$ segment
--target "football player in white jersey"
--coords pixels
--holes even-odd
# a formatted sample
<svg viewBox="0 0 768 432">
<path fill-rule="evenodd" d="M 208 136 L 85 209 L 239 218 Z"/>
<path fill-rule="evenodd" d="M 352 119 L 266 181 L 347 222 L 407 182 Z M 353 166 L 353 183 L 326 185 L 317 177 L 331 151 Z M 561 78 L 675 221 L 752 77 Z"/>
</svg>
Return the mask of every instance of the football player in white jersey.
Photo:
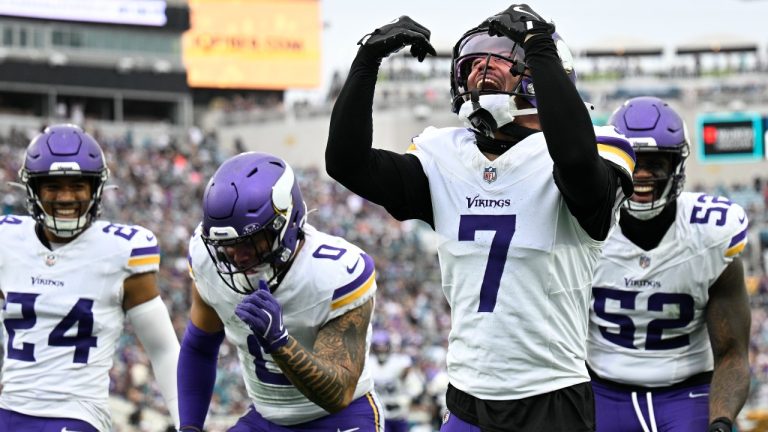
<svg viewBox="0 0 768 432">
<path fill-rule="evenodd" d="M 1 313 L 7 335 L 2 373 L 2 393 L 0 397 L 0 431 L 112 431 L 108 402 L 109 376 L 117 341 L 123 330 L 125 317 L 129 319 L 151 360 L 157 381 L 170 413 L 178 426 L 175 370 L 179 351 L 179 344 L 166 308 L 159 295 L 156 279 L 160 258 L 158 242 L 154 234 L 142 226 L 118 224 L 96 219 L 100 213 L 102 192 L 109 173 L 102 150 L 95 139 L 75 125 L 52 125 L 33 139 L 26 150 L 19 177 L 27 193 L 27 207 L 31 216 L 5 215 L 0 221 L 0 297 L 5 301 Z"/>
<path fill-rule="evenodd" d="M 411 404 L 411 397 L 408 393 L 404 382 L 412 366 L 413 362 L 410 356 L 399 352 L 393 352 L 392 340 L 387 330 L 374 330 L 371 345 L 370 365 L 375 387 L 384 408 L 385 426 L 385 432 L 407 432 L 409 427 L 408 420 L 409 409 Z"/>
<path fill-rule="evenodd" d="M 747 217 L 743 208 L 725 198 L 684 191 L 685 163 L 690 151 L 684 120 L 666 102 L 654 97 L 639 97 L 628 100 L 612 114 L 608 122 L 630 139 L 638 158 L 634 174 L 634 194 L 622 210 L 619 229 L 613 232 L 604 246 L 603 256 L 595 271 L 588 346 L 588 364 L 591 370 L 596 398 L 598 432 L 730 432 L 735 418 L 745 402 L 749 386 L 748 350 L 750 314 L 742 264 L 739 255 L 747 243 Z"/>
<path fill-rule="evenodd" d="M 453 111 L 466 121 L 468 128 L 429 128 L 416 138 L 405 155 L 372 148 L 372 104 L 378 69 L 383 58 L 407 45 L 419 60 L 433 53 L 427 29 L 404 16 L 364 37 L 332 114 L 326 156 L 327 173 L 354 192 L 385 207 L 397 220 L 420 219 L 432 226 L 441 238 L 438 247 L 444 293 L 451 307 L 452 321 L 447 358 L 449 385 L 446 398 L 449 411 L 441 431 L 591 431 L 594 427 L 594 402 L 585 361 L 591 279 L 604 240 L 615 224 L 620 205 L 630 193 L 634 156 L 630 143 L 611 128 L 594 130 L 586 107 L 576 89 L 572 55 L 554 27 L 526 5 L 513 5 L 464 34 L 454 48 L 451 75 Z"/>
<path fill-rule="evenodd" d="M 343 239 L 320 232 L 306 222 L 307 210 L 292 169 L 285 161 L 264 153 L 249 152 L 240 154 L 224 162 L 208 183 L 203 198 L 203 221 L 190 241 L 189 254 L 191 274 L 195 283 L 189 324 L 182 342 L 178 371 L 182 431 L 199 431 L 203 428 L 215 381 L 217 353 L 225 336 L 237 348 L 247 392 L 253 407 L 228 431 L 336 431 L 383 432 L 383 422 L 367 362 L 376 285 L 373 259 L 363 251 Z"/>
</svg>

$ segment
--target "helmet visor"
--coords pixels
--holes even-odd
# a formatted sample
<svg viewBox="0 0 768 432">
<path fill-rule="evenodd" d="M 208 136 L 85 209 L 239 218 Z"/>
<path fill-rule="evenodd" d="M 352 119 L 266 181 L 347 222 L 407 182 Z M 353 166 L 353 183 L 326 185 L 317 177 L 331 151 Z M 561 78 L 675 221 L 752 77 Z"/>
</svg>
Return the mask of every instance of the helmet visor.
<svg viewBox="0 0 768 432">
<path fill-rule="evenodd" d="M 497 54 L 512 59 L 519 60 L 523 60 L 523 52 L 519 45 L 510 39 L 505 37 L 491 36 L 487 34 L 484 30 L 483 32 L 474 33 L 467 36 L 462 42 L 459 47 L 458 57 L 470 54 L 485 53 Z"/>
<path fill-rule="evenodd" d="M 520 46 L 508 38 L 502 37 L 489 36 L 486 32 L 470 34 L 461 43 L 458 51 L 458 55 L 454 62 L 454 75 L 459 88 L 466 91 L 468 78 L 473 69 L 479 62 L 485 64 L 489 62 L 502 62 L 501 68 L 511 69 L 515 63 L 524 61 L 524 54 Z"/>
</svg>

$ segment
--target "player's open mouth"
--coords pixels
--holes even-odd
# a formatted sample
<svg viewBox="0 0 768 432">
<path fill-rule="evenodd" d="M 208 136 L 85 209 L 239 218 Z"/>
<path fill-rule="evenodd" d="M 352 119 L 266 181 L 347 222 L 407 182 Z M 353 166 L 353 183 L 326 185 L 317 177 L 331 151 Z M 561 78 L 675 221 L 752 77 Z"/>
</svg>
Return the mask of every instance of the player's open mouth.
<svg viewBox="0 0 768 432">
<path fill-rule="evenodd" d="M 71 218 L 73 219 L 78 217 L 79 213 L 77 209 L 71 208 L 73 209 L 55 209 L 54 212 L 54 216 L 64 218 Z"/>
<path fill-rule="evenodd" d="M 498 91 L 502 90 L 501 83 L 492 76 L 488 76 L 484 77 L 480 77 L 476 83 L 476 87 L 480 90 L 494 90 Z"/>
<path fill-rule="evenodd" d="M 654 185 L 648 185 L 640 184 L 634 183 L 634 194 L 632 197 L 632 201 L 643 202 L 650 202 L 653 200 L 654 190 Z"/>
</svg>

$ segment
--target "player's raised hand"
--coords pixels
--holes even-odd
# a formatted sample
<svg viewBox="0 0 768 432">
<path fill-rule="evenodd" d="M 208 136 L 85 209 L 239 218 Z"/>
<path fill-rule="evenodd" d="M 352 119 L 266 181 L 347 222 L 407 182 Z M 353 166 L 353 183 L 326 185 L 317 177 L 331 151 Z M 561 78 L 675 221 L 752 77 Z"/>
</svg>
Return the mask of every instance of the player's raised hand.
<svg viewBox="0 0 768 432">
<path fill-rule="evenodd" d="M 548 22 L 526 4 L 514 4 L 505 10 L 489 18 L 484 22 L 488 27 L 490 36 L 506 36 L 521 45 L 525 40 L 526 36 L 545 33 L 550 34 L 554 33 L 555 29 L 554 23 Z"/>
<path fill-rule="evenodd" d="M 248 295 L 236 306 L 235 313 L 240 319 L 248 325 L 266 353 L 270 353 L 285 345 L 288 341 L 288 333 L 283 324 L 282 310 L 278 301 L 271 293 L 266 282 L 262 280 L 259 283 L 260 289 Z"/>
<path fill-rule="evenodd" d="M 404 47 L 409 45 L 411 46 L 410 53 L 421 62 L 429 54 L 435 56 L 436 52 L 434 48 L 429 41 L 431 33 L 428 29 L 404 15 L 364 36 L 357 44 L 374 53 L 379 58 L 383 58 L 398 51 Z"/>
</svg>

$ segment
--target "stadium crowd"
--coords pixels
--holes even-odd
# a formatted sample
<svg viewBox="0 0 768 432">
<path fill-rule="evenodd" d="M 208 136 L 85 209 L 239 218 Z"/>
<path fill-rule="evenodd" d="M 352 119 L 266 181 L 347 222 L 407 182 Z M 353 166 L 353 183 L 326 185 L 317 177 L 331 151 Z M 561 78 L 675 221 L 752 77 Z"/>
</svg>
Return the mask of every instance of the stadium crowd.
<svg viewBox="0 0 768 432">
<path fill-rule="evenodd" d="M 420 222 L 397 223 L 381 208 L 365 201 L 329 179 L 315 167 L 296 170 L 310 212 L 308 222 L 323 231 L 346 238 L 371 253 L 378 269 L 378 291 L 374 322 L 376 328 L 388 330 L 397 349 L 411 356 L 415 365 L 406 381 L 409 395 L 413 401 L 409 418 L 415 431 L 433 431 L 439 426 L 447 380 L 444 369 L 450 313 L 440 287 L 439 268 L 430 229 Z M 159 285 L 177 333 L 181 338 L 188 319 L 190 282 L 187 265 L 187 247 L 189 238 L 201 218 L 201 196 L 207 181 L 221 162 L 231 155 L 221 150 L 214 134 L 175 139 L 137 142 L 130 133 L 123 136 L 103 136 L 98 131 L 90 130 L 104 148 L 111 171 L 110 184 L 117 187 L 105 192 L 103 218 L 117 222 L 134 221 L 152 230 L 159 238 L 162 254 Z M 751 353 L 753 380 L 750 398 L 743 413 L 759 414 L 758 407 L 768 407 L 768 280 L 765 269 L 768 244 L 768 179 L 757 179 L 751 185 L 722 185 L 710 191 L 731 198 L 748 209 L 751 224 L 750 245 L 746 253 L 753 314 Z M 144 407 L 164 412 L 163 402 L 150 374 L 149 359 L 130 330 L 122 336 L 113 367 L 111 393 L 132 403 L 136 410 L 129 420 L 138 424 Z M 249 403 L 243 385 L 235 350 L 226 343 L 222 347 L 215 391 L 210 411 L 214 431 L 216 418 L 229 418 L 244 411 Z M 0 179 L 3 183 L 16 180 L 22 153 L 28 142 L 28 131 L 11 130 L 8 135 L 0 137 Z M 25 213 L 23 192 L 8 188 L 3 193 L 3 214 Z M 700 190 L 695 184 L 688 188 Z"/>
</svg>

